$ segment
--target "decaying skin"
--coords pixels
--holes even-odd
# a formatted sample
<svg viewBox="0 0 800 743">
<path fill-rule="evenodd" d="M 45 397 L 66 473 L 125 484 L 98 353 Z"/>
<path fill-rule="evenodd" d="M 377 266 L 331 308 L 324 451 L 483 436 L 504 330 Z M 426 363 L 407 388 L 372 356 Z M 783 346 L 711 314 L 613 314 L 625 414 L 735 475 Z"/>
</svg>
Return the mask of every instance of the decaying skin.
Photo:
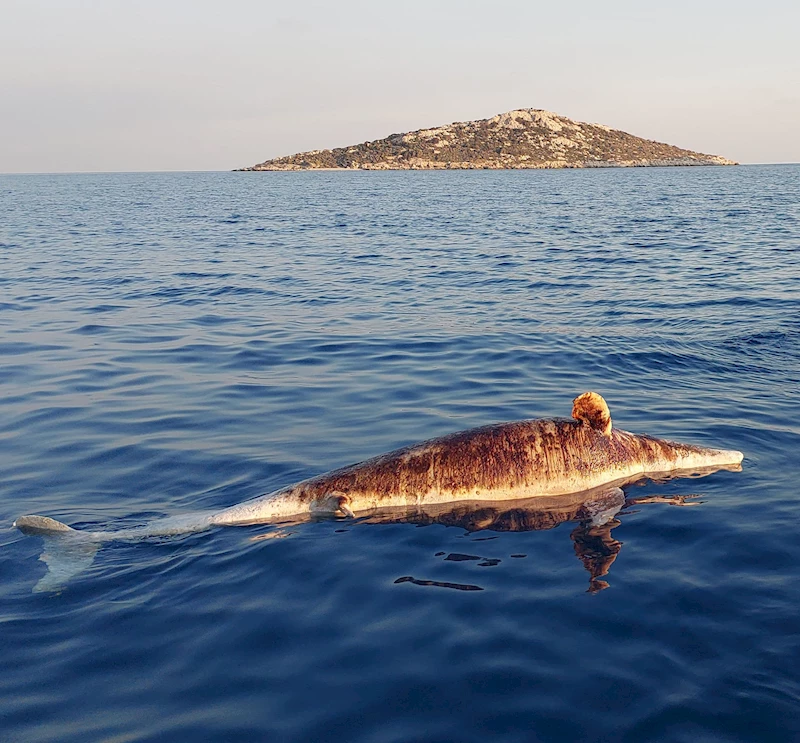
<svg viewBox="0 0 800 743">
<path fill-rule="evenodd" d="M 688 474 L 723 468 L 738 469 L 744 455 L 738 451 L 714 449 L 668 441 L 612 428 L 609 410 L 601 395 L 588 391 L 573 401 L 573 419 L 539 419 L 489 425 L 432 439 L 318 476 L 214 514 L 195 514 L 154 522 L 147 533 L 171 534 L 216 526 L 305 519 L 317 514 L 362 515 L 380 509 L 469 501 L 499 501 L 580 493 L 608 484 L 623 485 L 648 476 L 681 473 Z M 64 525 L 42 516 L 23 516 L 14 523 L 28 533 L 49 533 L 68 530 Z"/>
<path fill-rule="evenodd" d="M 612 424 L 610 412 L 604 399 L 598 394 L 594 392 L 586 392 L 579 396 L 573 400 L 572 417 L 575 420 L 587 423 L 590 427 L 600 432 L 605 436 L 610 436 L 612 428 Z"/>
<path fill-rule="evenodd" d="M 667 441 L 612 428 L 607 404 L 598 393 L 586 392 L 573 401 L 573 419 L 539 419 L 491 425 L 452 434 L 404 448 L 312 478 L 269 495 L 229 508 L 213 517 L 214 524 L 254 523 L 316 513 L 343 513 L 350 516 L 382 508 L 471 500 L 492 501 L 576 493 L 610 483 L 626 483 L 650 474 L 737 466 L 743 459 L 741 452 L 713 449 Z"/>
<path fill-rule="evenodd" d="M 111 531 L 80 531 L 45 516 L 21 516 L 14 524 L 24 533 L 44 537 L 48 572 L 37 584 L 34 591 L 55 591 L 69 578 L 89 566 L 101 542 L 128 541 L 208 530 L 216 526 L 304 521 L 316 515 L 358 516 L 364 520 L 447 524 L 472 529 L 519 530 L 547 528 L 571 519 L 582 523 L 573 534 L 576 553 L 590 572 L 592 592 L 606 586 L 602 579 L 621 546 L 611 535 L 612 522 L 599 514 L 615 513 L 625 501 L 620 487 L 645 477 L 672 477 L 705 474 L 721 469 L 740 469 L 743 453 L 665 441 L 612 428 L 609 409 L 601 396 L 590 391 L 573 400 L 573 419 L 539 419 L 485 426 L 426 441 L 324 474 L 217 513 L 197 512 L 162 518 L 141 526 Z"/>
</svg>

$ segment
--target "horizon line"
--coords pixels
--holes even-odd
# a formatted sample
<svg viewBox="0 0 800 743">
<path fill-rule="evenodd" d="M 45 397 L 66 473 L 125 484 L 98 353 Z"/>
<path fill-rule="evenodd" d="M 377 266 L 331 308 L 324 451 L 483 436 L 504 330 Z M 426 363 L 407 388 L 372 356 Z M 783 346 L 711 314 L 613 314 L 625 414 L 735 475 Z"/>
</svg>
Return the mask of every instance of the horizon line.
<svg viewBox="0 0 800 743">
<path fill-rule="evenodd" d="M 311 168 L 293 171 L 244 171 L 240 169 L 208 169 L 186 170 L 175 169 L 155 170 L 123 170 L 27 171 L 0 171 L 0 176 L 57 175 L 163 174 L 200 173 L 267 172 L 289 172 L 293 173 L 322 172 L 457 172 L 449 169 L 389 169 L 378 171 L 359 168 L 337 168 L 333 169 Z M 585 170 L 637 170 L 647 168 L 693 169 L 711 167 L 727 168 L 732 166 L 703 165 L 699 166 L 612 166 L 601 168 L 530 168 L 526 169 L 504 168 L 485 168 L 465 169 L 465 172 L 484 171 L 510 171 L 524 170 L 528 171 Z M 783 161 L 779 162 L 739 162 L 736 167 L 800 165 L 800 161 Z"/>
</svg>

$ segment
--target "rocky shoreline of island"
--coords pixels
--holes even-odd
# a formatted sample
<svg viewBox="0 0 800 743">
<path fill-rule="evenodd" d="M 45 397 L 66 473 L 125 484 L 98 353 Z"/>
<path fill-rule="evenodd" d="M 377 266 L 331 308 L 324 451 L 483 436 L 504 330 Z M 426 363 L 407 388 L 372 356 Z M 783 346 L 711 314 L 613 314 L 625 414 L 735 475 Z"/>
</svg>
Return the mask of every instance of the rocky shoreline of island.
<svg viewBox="0 0 800 743">
<path fill-rule="evenodd" d="M 363 170 L 459 170 L 536 169 L 734 165 L 738 163 L 720 156 L 705 154 L 642 138 L 603 125 L 580 122 L 541 109 L 517 109 L 490 118 L 391 135 L 386 138 L 341 148 L 315 150 L 272 159 L 237 170 L 246 172 L 320 170 L 344 171 Z"/>
</svg>

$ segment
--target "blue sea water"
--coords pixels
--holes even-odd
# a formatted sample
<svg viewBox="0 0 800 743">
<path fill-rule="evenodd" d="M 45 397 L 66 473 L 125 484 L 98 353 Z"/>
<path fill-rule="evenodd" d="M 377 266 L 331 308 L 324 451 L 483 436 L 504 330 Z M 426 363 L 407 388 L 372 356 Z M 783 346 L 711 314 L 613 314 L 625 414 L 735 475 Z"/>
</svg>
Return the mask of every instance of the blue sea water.
<svg viewBox="0 0 800 743">
<path fill-rule="evenodd" d="M 583 741 L 800 741 L 800 260 L 800 166 L 747 167 L 505 172 L 111 174 L 0 176 L 0 738 L 4 741 L 346 741 L 350 743 Z M 620 428 L 745 452 L 743 470 L 629 487 L 629 503 L 603 531 L 574 520 L 525 531 L 471 531 L 455 526 L 321 520 L 284 530 L 258 526 L 108 545 L 60 590 L 33 592 L 45 572 L 41 537 L 25 537 L 10 526 L 23 513 L 43 513 L 80 528 L 117 528 L 187 511 L 220 509 L 318 473 L 432 436 L 505 419 L 569 415 L 573 396 L 590 388 L 604 395 Z M 695 507 L 675 507 L 675 495 Z"/>
</svg>

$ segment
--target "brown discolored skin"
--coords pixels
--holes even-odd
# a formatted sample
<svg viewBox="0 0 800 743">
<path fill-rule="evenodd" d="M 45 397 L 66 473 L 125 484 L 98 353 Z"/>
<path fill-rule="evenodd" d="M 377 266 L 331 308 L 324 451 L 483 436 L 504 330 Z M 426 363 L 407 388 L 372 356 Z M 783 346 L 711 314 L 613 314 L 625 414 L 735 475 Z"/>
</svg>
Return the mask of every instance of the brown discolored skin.
<svg viewBox="0 0 800 743">
<path fill-rule="evenodd" d="M 594 392 L 585 392 L 573 400 L 572 418 L 578 421 L 583 421 L 587 423 L 593 428 L 608 436 L 612 429 L 612 424 L 610 412 L 604 399 L 598 394 Z"/>
<path fill-rule="evenodd" d="M 625 467 L 632 460 L 662 468 L 664 460 L 677 462 L 677 448 L 698 453 L 703 451 L 700 447 L 671 443 L 647 436 L 637 436 L 617 429 L 609 437 L 572 419 L 525 421 L 493 425 L 453 434 L 392 452 L 303 482 L 290 489 L 297 497 L 313 500 L 333 491 L 349 494 L 355 492 L 405 496 L 435 492 L 476 495 L 473 491 L 518 490 L 577 474 L 589 475 L 599 468 Z"/>
<path fill-rule="evenodd" d="M 607 438 L 573 420 L 545 420 L 536 420 L 492 425 L 456 433 L 384 454 L 361 463 L 338 469 L 295 485 L 287 491 L 304 501 L 313 501 L 335 490 L 345 494 L 362 493 L 382 498 L 423 496 L 430 493 L 445 493 L 472 497 L 494 490 L 521 490 L 539 481 L 570 471 L 588 470 L 592 461 L 605 461 L 616 455 Z M 571 455 L 579 449 L 582 456 Z M 591 451 L 591 460 L 585 457 Z"/>
<path fill-rule="evenodd" d="M 536 419 L 486 426 L 452 434 L 393 451 L 383 455 L 309 479 L 278 492 L 222 512 L 216 523 L 232 523 L 261 520 L 315 510 L 331 511 L 330 498 L 336 496 L 354 512 L 386 507 L 474 499 L 493 500 L 554 495 L 577 492 L 647 472 L 664 472 L 705 463 L 703 458 L 718 451 L 667 441 L 614 429 L 607 435 L 584 420 L 560 419 Z"/>
<path fill-rule="evenodd" d="M 307 480 L 266 496 L 232 507 L 211 518 L 214 524 L 248 523 L 319 513 L 343 513 L 347 515 L 379 509 L 473 500 L 497 501 L 578 493 L 612 483 L 630 482 L 651 473 L 667 473 L 682 470 L 737 465 L 743 459 L 740 452 L 718 450 L 672 442 L 612 429 L 610 412 L 604 399 L 595 392 L 585 392 L 573 401 L 573 419 L 538 419 L 490 425 L 444 436 L 397 450 Z"/>
<path fill-rule="evenodd" d="M 26 534 L 40 534 L 67 540 L 73 553 L 90 562 L 100 542 L 202 531 L 216 525 L 231 525 L 307 519 L 315 514 L 359 515 L 379 520 L 394 519 L 423 523 L 457 524 L 469 529 L 511 530 L 546 528 L 568 519 L 579 518 L 582 525 L 573 534 L 575 550 L 591 574 L 590 591 L 601 590 L 608 585 L 602 579 L 622 545 L 610 536 L 611 522 L 597 521 L 592 515 L 602 500 L 624 497 L 618 487 L 646 476 L 684 476 L 724 469 L 740 469 L 742 452 L 710 449 L 612 429 L 609 409 L 601 396 L 590 391 L 573 400 L 573 419 L 540 419 L 490 425 L 426 441 L 324 474 L 216 513 L 193 513 L 162 519 L 140 527 L 111 531 L 79 532 L 46 516 L 21 516 L 14 524 Z M 34 590 L 51 590 L 66 576 L 63 566 L 49 571 Z M 61 553 L 57 550 L 44 557 L 50 568 Z M 526 498 L 536 500 L 536 506 L 519 502 Z M 519 501 L 518 507 L 502 503 L 511 500 Z"/>
</svg>

